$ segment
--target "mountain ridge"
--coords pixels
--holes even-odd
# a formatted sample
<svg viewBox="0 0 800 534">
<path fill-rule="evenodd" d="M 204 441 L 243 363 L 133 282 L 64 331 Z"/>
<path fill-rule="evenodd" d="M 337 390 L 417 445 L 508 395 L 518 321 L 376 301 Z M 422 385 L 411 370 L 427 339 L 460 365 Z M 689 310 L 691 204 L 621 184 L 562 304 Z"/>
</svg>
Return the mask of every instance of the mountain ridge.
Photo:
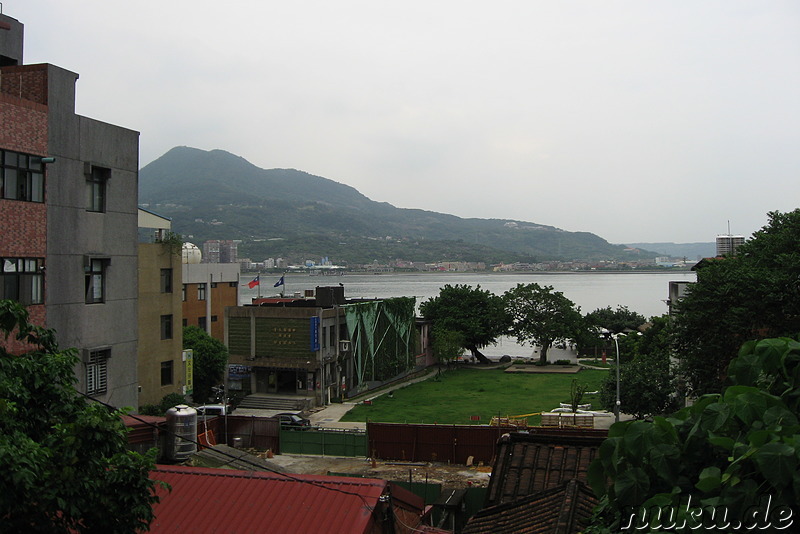
<svg viewBox="0 0 800 534">
<path fill-rule="evenodd" d="M 484 261 L 488 263 L 521 261 L 634 259 L 624 245 L 613 245 L 591 232 L 570 232 L 548 225 L 509 219 L 462 218 L 453 215 L 411 208 L 399 208 L 389 203 L 371 200 L 351 186 L 295 169 L 261 169 L 240 156 L 219 149 L 207 151 L 189 147 L 175 147 L 140 170 L 140 204 L 173 218 L 173 229 L 198 241 L 210 239 L 241 239 L 241 254 L 252 256 L 313 257 L 328 256 L 340 261 L 361 263 L 401 258 L 420 261 Z M 635 259 L 651 258 L 655 253 L 640 251 Z"/>
</svg>

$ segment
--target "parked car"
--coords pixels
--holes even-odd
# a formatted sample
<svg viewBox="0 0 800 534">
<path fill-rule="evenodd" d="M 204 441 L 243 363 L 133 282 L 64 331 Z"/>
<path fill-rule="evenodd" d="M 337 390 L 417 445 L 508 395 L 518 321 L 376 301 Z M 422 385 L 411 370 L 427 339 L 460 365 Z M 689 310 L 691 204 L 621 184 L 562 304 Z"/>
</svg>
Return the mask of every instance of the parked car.
<svg viewBox="0 0 800 534">
<path fill-rule="evenodd" d="M 297 429 L 307 429 L 311 427 L 311 423 L 309 419 L 304 418 L 296 414 L 290 413 L 281 413 L 276 416 L 280 421 L 280 426 L 285 427 L 289 427 Z"/>
</svg>

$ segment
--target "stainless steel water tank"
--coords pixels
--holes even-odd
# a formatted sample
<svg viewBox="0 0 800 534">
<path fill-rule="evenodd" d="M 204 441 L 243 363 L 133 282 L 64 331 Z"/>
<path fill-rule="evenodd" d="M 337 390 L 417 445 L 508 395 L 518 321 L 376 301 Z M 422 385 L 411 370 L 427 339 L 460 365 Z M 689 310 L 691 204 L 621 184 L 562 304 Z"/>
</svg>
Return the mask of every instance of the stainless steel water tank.
<svg viewBox="0 0 800 534">
<path fill-rule="evenodd" d="M 196 442 L 197 440 L 197 410 L 186 405 L 178 405 L 169 409 L 166 413 L 166 419 L 168 432 L 166 457 L 171 461 L 180 462 L 184 461 L 191 457 L 197 450 Z"/>
</svg>

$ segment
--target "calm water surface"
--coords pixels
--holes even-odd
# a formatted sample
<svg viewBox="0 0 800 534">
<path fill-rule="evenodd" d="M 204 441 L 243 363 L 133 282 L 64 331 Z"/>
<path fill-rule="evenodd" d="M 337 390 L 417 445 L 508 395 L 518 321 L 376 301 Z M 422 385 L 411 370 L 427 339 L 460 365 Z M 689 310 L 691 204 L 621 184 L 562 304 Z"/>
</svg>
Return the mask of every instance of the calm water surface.
<svg viewBox="0 0 800 534">
<path fill-rule="evenodd" d="M 626 273 L 397 273 L 375 274 L 347 274 L 340 276 L 314 276 L 288 273 L 285 277 L 285 294 L 289 295 L 319 286 L 343 284 L 347 298 L 383 298 L 403 296 L 415 296 L 418 304 L 436 296 L 444 285 L 464 284 L 479 287 L 499 295 L 519 284 L 535 283 L 552 286 L 576 304 L 584 314 L 599 308 L 622 305 L 647 317 L 664 315 L 667 311 L 668 285 L 670 281 L 696 281 L 694 272 Z M 505 338 L 495 347 L 489 347 L 484 352 L 489 356 L 510 355 L 530 355 L 532 348 L 518 345 L 514 339 Z M 277 295 L 279 289 L 271 287 L 281 276 L 262 274 L 261 296 Z M 257 295 L 257 290 L 250 290 L 245 284 L 240 291 L 242 305 L 249 303 L 251 298 Z M 242 283 L 250 279 L 243 275 Z"/>
</svg>

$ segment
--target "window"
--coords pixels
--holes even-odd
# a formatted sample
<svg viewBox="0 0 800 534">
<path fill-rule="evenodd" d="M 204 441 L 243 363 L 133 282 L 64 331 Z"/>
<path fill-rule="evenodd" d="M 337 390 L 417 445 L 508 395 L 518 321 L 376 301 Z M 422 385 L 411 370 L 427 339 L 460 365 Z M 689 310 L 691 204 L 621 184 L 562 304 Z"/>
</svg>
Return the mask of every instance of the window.
<svg viewBox="0 0 800 534">
<path fill-rule="evenodd" d="M 0 258 L 0 299 L 14 300 L 24 305 L 43 304 L 43 274 L 44 260 L 39 258 Z"/>
<path fill-rule="evenodd" d="M 161 274 L 160 287 L 161 293 L 172 293 L 172 279 L 173 271 L 170 267 L 165 269 L 161 269 Z"/>
<path fill-rule="evenodd" d="M 44 202 L 44 168 L 41 157 L 24 154 L 6 150 L 0 150 L 0 197 L 7 199 L 34 202 Z"/>
<path fill-rule="evenodd" d="M 161 339 L 164 340 L 172 339 L 173 335 L 173 314 L 167 315 L 161 315 Z"/>
<path fill-rule="evenodd" d="M 185 302 L 186 302 L 186 294 L 187 284 L 182 284 L 182 301 Z"/>
<path fill-rule="evenodd" d="M 211 322 L 217 322 L 218 320 L 218 316 L 216 315 L 212 315 L 211 318 Z"/>
<path fill-rule="evenodd" d="M 229 287 L 236 288 L 238 287 L 238 283 L 236 282 L 229 282 Z"/>
<path fill-rule="evenodd" d="M 188 320 L 187 318 L 183 318 L 182 321 L 182 326 L 184 327 L 188 326 Z"/>
<path fill-rule="evenodd" d="M 206 324 L 207 326 L 206 317 L 204 316 L 200 317 L 198 317 L 198 327 L 203 330 L 206 330 Z"/>
<path fill-rule="evenodd" d="M 322 345 L 323 347 L 327 347 L 327 342 L 328 336 L 327 331 L 328 333 L 328 327 L 323 326 L 322 331 Z"/>
<path fill-rule="evenodd" d="M 89 258 L 85 267 L 85 292 L 87 304 L 104 302 L 105 298 L 105 273 L 108 259 Z"/>
<path fill-rule="evenodd" d="M 211 282 L 211 289 L 213 289 L 217 288 L 217 283 L 215 282 Z"/>
<path fill-rule="evenodd" d="M 98 395 L 107 392 L 107 362 L 110 356 L 110 349 L 90 351 L 86 365 L 86 393 L 89 395 Z"/>
<path fill-rule="evenodd" d="M 173 384 L 173 361 L 167 361 L 161 362 L 161 386 L 167 386 Z"/>
<path fill-rule="evenodd" d="M 206 300 L 206 284 L 204 283 L 200 283 L 202 284 L 198 284 L 198 289 L 197 300 L 202 301 Z"/>
<path fill-rule="evenodd" d="M 106 189 L 108 180 L 111 175 L 111 170 L 105 168 L 92 166 L 90 174 L 86 174 L 87 182 L 87 211 L 98 212 L 106 212 Z"/>
<path fill-rule="evenodd" d="M 335 342 L 336 330 L 335 326 L 332 325 L 329 329 L 329 346 L 331 347 L 335 347 Z"/>
</svg>

